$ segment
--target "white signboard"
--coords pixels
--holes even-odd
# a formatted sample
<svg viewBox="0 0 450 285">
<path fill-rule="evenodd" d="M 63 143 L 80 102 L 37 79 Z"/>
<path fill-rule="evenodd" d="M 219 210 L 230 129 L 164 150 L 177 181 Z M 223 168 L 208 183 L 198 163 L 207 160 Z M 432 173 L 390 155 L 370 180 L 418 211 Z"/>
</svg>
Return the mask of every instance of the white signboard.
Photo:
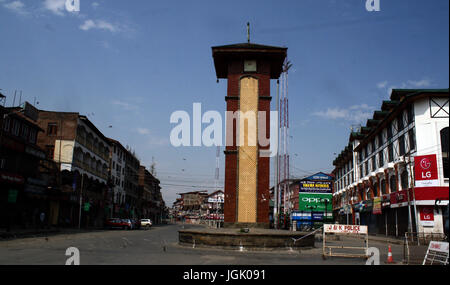
<svg viewBox="0 0 450 285">
<path fill-rule="evenodd" d="M 438 251 L 438 252 L 447 253 L 448 255 L 449 251 L 449 243 L 447 242 L 443 242 L 431 241 L 429 245 L 429 250 Z"/>
<path fill-rule="evenodd" d="M 324 227 L 324 232 L 327 233 L 338 233 L 359 234 L 368 234 L 368 228 L 367 226 L 355 225 L 349 225 L 329 224 L 325 224 Z"/>
</svg>

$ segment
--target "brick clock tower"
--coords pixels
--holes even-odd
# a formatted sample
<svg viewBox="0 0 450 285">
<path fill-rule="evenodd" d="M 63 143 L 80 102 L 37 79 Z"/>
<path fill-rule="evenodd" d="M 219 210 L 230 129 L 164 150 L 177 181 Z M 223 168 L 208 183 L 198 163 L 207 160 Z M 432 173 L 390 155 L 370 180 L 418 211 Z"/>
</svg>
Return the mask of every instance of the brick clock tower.
<svg viewBox="0 0 450 285">
<path fill-rule="evenodd" d="M 262 45 L 247 43 L 212 47 L 212 52 L 217 78 L 228 80 L 226 101 L 227 107 L 227 122 L 225 160 L 225 176 L 224 227 L 252 227 L 269 228 L 269 207 L 270 195 L 269 191 L 270 171 L 270 158 L 267 154 L 270 147 L 268 143 L 262 143 L 260 136 L 267 140 L 270 136 L 270 80 L 279 78 L 282 71 L 283 63 L 287 54 L 287 48 Z M 240 111 L 240 117 L 231 117 L 229 113 L 237 114 L 236 111 Z M 250 119 L 248 115 L 254 114 L 256 118 L 256 123 Z"/>
</svg>

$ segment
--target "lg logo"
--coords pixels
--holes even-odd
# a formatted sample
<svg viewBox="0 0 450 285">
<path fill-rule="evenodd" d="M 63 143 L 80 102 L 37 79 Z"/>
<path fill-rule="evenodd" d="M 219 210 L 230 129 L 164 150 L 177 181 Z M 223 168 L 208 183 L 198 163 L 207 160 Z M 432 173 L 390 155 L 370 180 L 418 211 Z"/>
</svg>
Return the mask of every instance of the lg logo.
<svg viewBox="0 0 450 285">
<path fill-rule="evenodd" d="M 366 0 L 366 10 L 370 12 L 376 11 L 380 11 L 380 0 Z"/>
<path fill-rule="evenodd" d="M 70 12 L 79 12 L 80 10 L 80 0 L 66 0 L 65 5 L 67 11 Z"/>
<path fill-rule="evenodd" d="M 431 166 L 431 162 L 428 158 L 424 158 L 420 161 L 420 165 L 423 170 L 426 170 L 430 168 Z"/>
</svg>

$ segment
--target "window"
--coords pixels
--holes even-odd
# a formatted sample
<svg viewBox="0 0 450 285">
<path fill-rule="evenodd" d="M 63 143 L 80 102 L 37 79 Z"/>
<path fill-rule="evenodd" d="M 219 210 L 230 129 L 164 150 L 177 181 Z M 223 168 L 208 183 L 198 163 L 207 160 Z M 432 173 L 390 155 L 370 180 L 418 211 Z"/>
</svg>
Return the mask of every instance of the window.
<svg viewBox="0 0 450 285">
<path fill-rule="evenodd" d="M 400 136 L 398 141 L 399 145 L 399 155 L 401 155 L 401 156 L 405 154 L 406 153 L 405 148 L 405 139 L 403 134 L 402 136 Z"/>
<path fill-rule="evenodd" d="M 409 142 L 409 150 L 410 152 L 415 149 L 416 145 L 415 147 L 416 142 L 415 144 L 415 138 L 414 129 L 410 129 L 408 132 Z"/>
<path fill-rule="evenodd" d="M 387 194 L 386 191 L 386 181 L 383 179 L 381 182 L 381 194 Z"/>
<path fill-rule="evenodd" d="M 392 122 L 388 125 L 387 130 L 387 138 L 388 140 L 392 138 L 392 124 L 393 126 Z"/>
<path fill-rule="evenodd" d="M 3 129 L 4 131 L 9 132 L 10 128 L 10 121 L 11 121 L 9 117 L 6 117 L 3 122 Z"/>
<path fill-rule="evenodd" d="M 48 123 L 47 131 L 47 135 L 50 136 L 56 136 L 57 134 L 57 124 L 55 123 Z"/>
<path fill-rule="evenodd" d="M 391 144 L 393 143 L 389 144 L 388 149 L 388 160 L 389 162 L 393 162 L 394 158 L 393 148 L 393 144 Z"/>
<path fill-rule="evenodd" d="M 368 175 L 369 169 L 369 165 L 367 160 L 365 163 L 365 172 L 364 176 Z"/>
<path fill-rule="evenodd" d="M 449 162 L 448 158 L 449 148 L 449 127 L 446 127 L 440 131 L 441 141 L 442 157 L 444 173 L 444 178 L 449 178 Z"/>
<path fill-rule="evenodd" d="M 377 197 L 378 195 L 378 184 L 376 181 L 373 185 L 373 189 L 374 197 Z"/>
<path fill-rule="evenodd" d="M 23 125 L 21 137 L 24 139 L 28 139 L 29 132 L 30 128 L 28 126 L 24 125 Z"/>
<path fill-rule="evenodd" d="M 384 161 L 383 150 L 378 153 L 379 163 L 379 167 L 382 167 L 384 165 Z"/>
<path fill-rule="evenodd" d="M 414 122 L 414 112 L 413 105 L 409 105 L 407 111 L 407 116 L 408 124 L 412 124 L 410 123 Z"/>
<path fill-rule="evenodd" d="M 372 171 L 375 171 L 377 169 L 376 160 L 376 156 L 375 154 L 372 158 Z"/>
<path fill-rule="evenodd" d="M 395 192 L 397 191 L 397 187 L 396 180 L 394 175 L 393 175 L 391 176 L 390 177 L 389 184 L 391 192 Z"/>
<path fill-rule="evenodd" d="M 50 159 L 53 159 L 54 157 L 54 146 L 52 145 L 47 145 L 46 148 L 47 157 Z"/>
<path fill-rule="evenodd" d="M 408 189 L 408 173 L 406 170 L 402 172 L 401 177 L 401 185 L 402 189 Z"/>
<path fill-rule="evenodd" d="M 382 146 L 384 142 L 383 141 L 383 137 L 382 133 L 379 133 L 378 136 L 378 147 L 381 147 Z"/>
<path fill-rule="evenodd" d="M 18 136 L 19 136 L 20 125 L 19 121 L 15 120 L 12 120 L 13 124 L 12 125 L 12 131 L 13 135 Z"/>
<path fill-rule="evenodd" d="M 36 142 L 36 137 L 37 131 L 33 129 L 30 130 L 29 142 L 33 144 L 37 143 Z"/>
<path fill-rule="evenodd" d="M 403 130 L 404 126 L 403 121 L 403 115 L 402 117 L 403 112 L 401 112 L 397 117 L 397 121 L 398 131 L 399 131 Z"/>
</svg>

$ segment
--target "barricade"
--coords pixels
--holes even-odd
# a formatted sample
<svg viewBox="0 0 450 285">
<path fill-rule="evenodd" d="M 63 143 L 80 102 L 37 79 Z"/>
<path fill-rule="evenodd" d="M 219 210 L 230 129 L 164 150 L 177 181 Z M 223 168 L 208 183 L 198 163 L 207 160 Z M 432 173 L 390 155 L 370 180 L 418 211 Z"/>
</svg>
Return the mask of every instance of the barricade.
<svg viewBox="0 0 450 285">
<path fill-rule="evenodd" d="M 323 259 L 329 256 L 339 257 L 368 258 L 368 227 L 366 226 L 357 225 L 325 224 L 323 227 Z M 362 238 L 364 242 L 364 246 L 356 246 L 334 245 L 327 245 L 327 235 L 331 234 L 342 236 L 347 236 L 356 237 L 360 240 Z M 337 252 L 336 249 L 341 249 L 354 251 L 358 251 L 362 250 L 364 253 L 357 253 Z"/>
<path fill-rule="evenodd" d="M 431 241 L 429 245 L 428 249 L 423 262 L 423 265 L 449 265 L 448 259 L 449 255 L 449 243 L 447 242 L 443 242 Z"/>
<path fill-rule="evenodd" d="M 441 233 L 424 233 L 406 232 L 405 234 L 403 252 L 403 263 L 410 265 L 418 265 L 422 264 L 425 257 L 431 241 L 446 241 L 447 237 Z"/>
</svg>

